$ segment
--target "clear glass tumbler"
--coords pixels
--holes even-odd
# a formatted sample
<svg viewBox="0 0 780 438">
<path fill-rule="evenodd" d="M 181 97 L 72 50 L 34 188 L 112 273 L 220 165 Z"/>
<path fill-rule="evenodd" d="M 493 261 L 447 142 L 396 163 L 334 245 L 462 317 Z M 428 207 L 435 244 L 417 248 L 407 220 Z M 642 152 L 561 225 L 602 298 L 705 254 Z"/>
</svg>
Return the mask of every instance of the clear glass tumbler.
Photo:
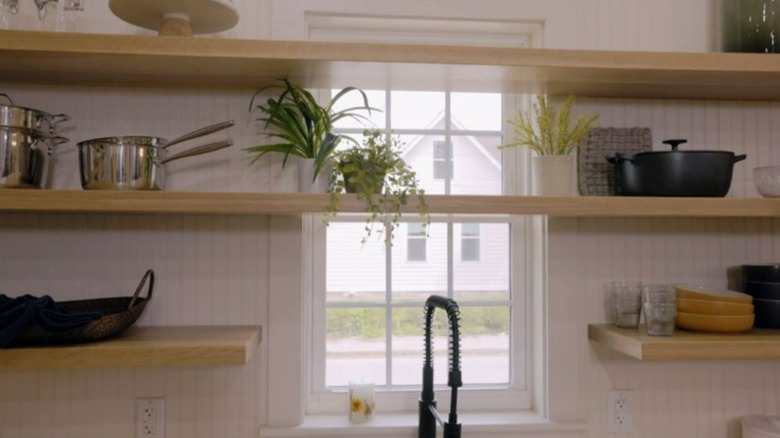
<svg viewBox="0 0 780 438">
<path fill-rule="evenodd" d="M 614 308 L 614 322 L 617 327 L 634 328 L 638 327 L 641 313 L 641 282 L 625 282 L 616 282 L 608 283 L 607 287 L 611 290 Z"/>
</svg>

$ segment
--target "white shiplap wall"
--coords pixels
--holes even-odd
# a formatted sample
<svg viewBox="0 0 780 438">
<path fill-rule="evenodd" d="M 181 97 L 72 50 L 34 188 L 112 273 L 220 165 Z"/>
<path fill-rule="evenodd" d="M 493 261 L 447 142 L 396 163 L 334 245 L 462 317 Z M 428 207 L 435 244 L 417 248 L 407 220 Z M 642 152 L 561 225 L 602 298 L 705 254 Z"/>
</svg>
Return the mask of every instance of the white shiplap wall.
<svg viewBox="0 0 780 438">
<path fill-rule="evenodd" d="M 696 220 L 590 219 L 551 221 L 550 291 L 573 318 L 559 329 L 579 366 L 572 393 L 589 425 L 588 437 L 605 437 L 604 416 L 607 389 L 634 389 L 634 437 L 739 437 L 737 418 L 746 413 L 780 413 L 778 364 L 771 362 L 642 363 L 588 344 L 585 324 L 604 321 L 600 287 L 606 281 L 627 277 L 651 281 L 685 281 L 724 286 L 727 266 L 778 259 L 777 220 Z M 0 279 L 0 293 L 49 292 L 60 298 L 121 295 L 132 289 L 145 268 L 153 267 L 159 276 L 156 298 L 141 324 L 266 324 L 268 317 L 269 224 L 267 218 L 91 215 L 9 215 L 0 217 Z M 133 436 L 135 397 L 166 396 L 167 437 L 254 437 L 264 421 L 266 368 L 265 342 L 259 354 L 247 366 L 188 369 L 106 369 L 0 373 L 0 438 L 57 436 L 87 438 Z M 323 12 L 401 16 L 544 21 L 544 46 L 570 48 L 706 51 L 714 46 L 713 5 L 709 0 L 448 0 L 369 2 L 353 0 L 235 1 L 243 16 L 236 28 L 215 37 L 302 39 L 306 36 L 306 12 Z M 246 114 L 249 95 L 239 91 L 138 89 L 3 85 L 21 105 L 74 115 L 73 130 L 63 133 L 74 141 L 121 133 L 172 136 L 230 117 L 238 123 L 229 133 L 238 146 L 209 156 L 171 163 L 168 190 L 247 191 L 289 191 L 295 179 L 268 158 L 251 167 L 241 148 L 256 143 L 259 131 Z M 747 161 L 736 164 L 731 196 L 756 196 L 750 181 L 750 169 L 760 163 L 780 164 L 780 153 L 773 151 L 780 132 L 773 122 L 780 113 L 778 104 L 660 101 L 582 100 L 580 109 L 601 113 L 601 126 L 651 126 L 656 148 L 664 138 L 687 137 L 692 148 L 723 149 L 749 154 Z M 105 2 L 89 1 L 86 12 L 77 19 L 76 30 L 100 33 L 147 33 L 113 18 Z M 58 149 L 55 188 L 79 188 L 73 142 Z M 29 0 L 21 0 L 24 7 L 11 28 L 39 29 Z"/>
</svg>

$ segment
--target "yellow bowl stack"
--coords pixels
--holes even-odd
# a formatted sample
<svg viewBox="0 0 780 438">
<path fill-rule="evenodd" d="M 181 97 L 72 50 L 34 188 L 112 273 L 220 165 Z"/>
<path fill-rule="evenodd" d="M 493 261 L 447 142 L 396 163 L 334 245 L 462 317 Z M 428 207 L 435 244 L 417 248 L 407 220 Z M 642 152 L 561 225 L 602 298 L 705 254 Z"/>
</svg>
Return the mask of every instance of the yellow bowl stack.
<svg viewBox="0 0 780 438">
<path fill-rule="evenodd" d="M 678 328 L 687 330 L 720 333 L 737 333 L 746 331 L 753 327 L 755 316 L 752 296 L 743 293 L 722 289 L 691 285 L 677 285 L 676 290 L 677 313 L 676 324 Z"/>
</svg>

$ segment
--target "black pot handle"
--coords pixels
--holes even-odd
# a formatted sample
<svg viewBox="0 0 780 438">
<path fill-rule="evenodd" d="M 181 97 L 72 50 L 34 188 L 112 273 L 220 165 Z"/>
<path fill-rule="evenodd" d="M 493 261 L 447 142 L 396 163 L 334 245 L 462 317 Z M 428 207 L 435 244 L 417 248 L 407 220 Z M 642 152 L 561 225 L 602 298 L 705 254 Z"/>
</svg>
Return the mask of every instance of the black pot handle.
<svg viewBox="0 0 780 438">
<path fill-rule="evenodd" d="M 632 162 L 632 159 L 627 157 L 620 153 L 616 153 L 614 154 L 610 154 L 605 157 L 607 161 L 615 165 L 617 165 L 622 162 Z"/>
<path fill-rule="evenodd" d="M 672 151 L 676 151 L 678 150 L 678 146 L 681 144 L 687 143 L 687 139 L 670 139 L 662 141 L 663 144 L 667 144 L 671 145 Z"/>
<path fill-rule="evenodd" d="M 741 161 L 746 159 L 746 154 L 742 154 L 740 155 L 736 155 L 734 158 L 734 163 Z"/>
</svg>

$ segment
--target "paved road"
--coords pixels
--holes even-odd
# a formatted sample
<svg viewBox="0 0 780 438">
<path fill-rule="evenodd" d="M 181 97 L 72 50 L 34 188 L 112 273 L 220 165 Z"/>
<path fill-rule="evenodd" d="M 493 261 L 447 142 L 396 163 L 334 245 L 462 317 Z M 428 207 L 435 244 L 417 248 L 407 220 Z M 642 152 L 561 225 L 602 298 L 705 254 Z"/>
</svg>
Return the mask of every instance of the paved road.
<svg viewBox="0 0 780 438">
<path fill-rule="evenodd" d="M 383 340 L 371 341 L 355 339 L 342 339 L 328 342 L 328 365 L 326 371 L 326 380 L 329 385 L 345 385 L 350 381 L 372 381 L 378 384 L 385 384 L 385 363 L 384 354 L 385 344 Z M 508 383 L 509 373 L 508 348 L 509 339 L 507 335 L 496 335 L 492 336 L 475 336 L 463 338 L 461 347 L 462 355 L 461 367 L 464 383 Z M 392 364 L 394 384 L 404 384 L 419 385 L 421 381 L 421 373 L 423 358 L 423 339 L 416 337 L 398 337 L 393 340 L 394 359 Z M 446 383 L 447 366 L 446 338 L 436 338 L 434 344 L 436 353 L 434 359 L 434 370 L 442 370 L 435 375 L 437 383 Z"/>
</svg>

